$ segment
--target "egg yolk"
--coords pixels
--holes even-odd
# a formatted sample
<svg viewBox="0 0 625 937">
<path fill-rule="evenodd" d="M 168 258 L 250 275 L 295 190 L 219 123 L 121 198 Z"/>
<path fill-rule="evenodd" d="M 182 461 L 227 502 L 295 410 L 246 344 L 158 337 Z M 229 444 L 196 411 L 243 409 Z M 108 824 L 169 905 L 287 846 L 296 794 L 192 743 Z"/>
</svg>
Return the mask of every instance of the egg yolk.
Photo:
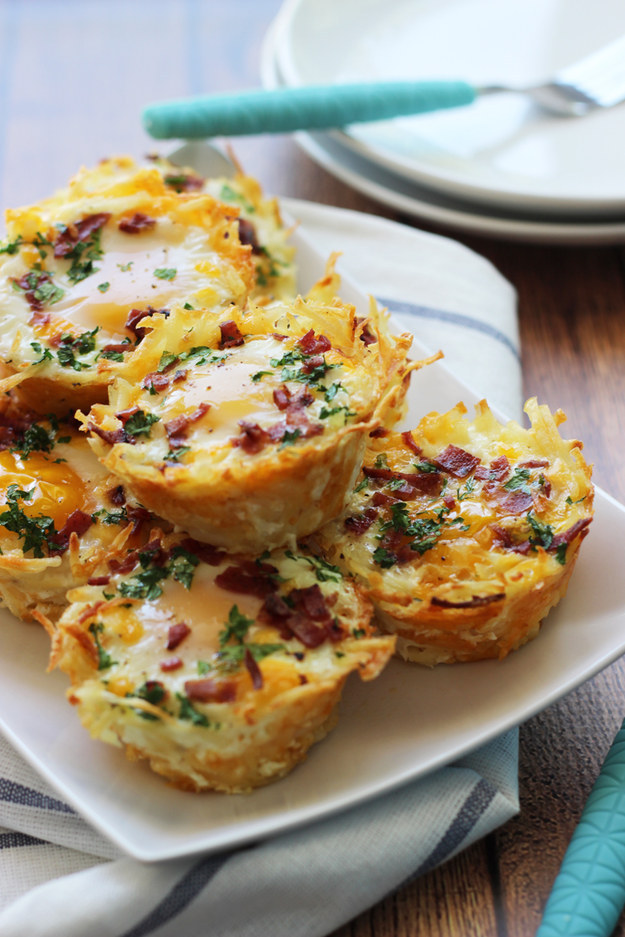
<svg viewBox="0 0 625 937">
<path fill-rule="evenodd" d="M 6 450 L 0 453 L 0 505 L 8 503 L 8 486 L 17 485 L 21 491 L 30 492 L 31 498 L 19 500 L 20 509 L 29 517 L 42 515 L 51 517 L 57 530 L 62 528 L 71 514 L 76 510 L 84 510 L 87 497 L 85 485 L 78 475 L 66 463 L 47 458 L 42 454 L 33 452 L 25 460 L 17 453 Z"/>
</svg>

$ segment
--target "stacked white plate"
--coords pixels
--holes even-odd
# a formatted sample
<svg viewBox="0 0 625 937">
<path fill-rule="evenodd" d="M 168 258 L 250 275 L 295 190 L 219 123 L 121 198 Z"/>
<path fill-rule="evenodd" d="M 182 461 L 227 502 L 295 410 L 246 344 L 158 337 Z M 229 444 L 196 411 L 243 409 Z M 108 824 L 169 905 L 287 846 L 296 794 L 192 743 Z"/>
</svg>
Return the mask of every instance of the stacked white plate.
<svg viewBox="0 0 625 937">
<path fill-rule="evenodd" d="M 625 104 L 577 118 L 547 116 L 521 94 L 496 94 L 479 100 L 468 108 L 357 125 L 325 133 L 299 133 L 296 140 L 313 159 L 338 178 L 380 202 L 417 219 L 464 231 L 510 239 L 558 243 L 621 243 L 625 241 Z M 619 0 L 420 0 L 287 0 L 268 34 L 263 50 L 262 79 L 266 88 L 376 80 L 464 79 L 476 85 L 509 83 L 516 86 L 538 83 L 625 33 L 625 2 Z"/>
</svg>

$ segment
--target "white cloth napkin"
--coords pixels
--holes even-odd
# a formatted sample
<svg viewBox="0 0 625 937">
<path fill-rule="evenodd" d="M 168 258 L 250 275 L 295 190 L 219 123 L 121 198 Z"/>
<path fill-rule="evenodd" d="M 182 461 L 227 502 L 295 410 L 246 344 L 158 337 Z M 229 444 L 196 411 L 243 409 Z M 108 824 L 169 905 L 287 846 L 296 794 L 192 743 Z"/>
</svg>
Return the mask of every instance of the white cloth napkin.
<svg viewBox="0 0 625 937">
<path fill-rule="evenodd" d="M 262 843 L 218 855 L 144 864 L 126 857 L 75 813 L 7 743 L 0 738 L 0 936 L 5 937 L 194 937 L 323 937 L 409 880 L 433 868 L 505 822 L 518 811 L 517 774 L 518 739 L 516 729 L 436 773 L 364 805 Z M 289 208 L 324 255 L 341 248 L 343 270 L 393 311 L 424 345 L 445 350 L 447 366 L 503 412 L 517 417 L 520 409 L 520 365 L 514 290 L 487 261 L 455 242 L 371 216 L 291 200 Z"/>
</svg>

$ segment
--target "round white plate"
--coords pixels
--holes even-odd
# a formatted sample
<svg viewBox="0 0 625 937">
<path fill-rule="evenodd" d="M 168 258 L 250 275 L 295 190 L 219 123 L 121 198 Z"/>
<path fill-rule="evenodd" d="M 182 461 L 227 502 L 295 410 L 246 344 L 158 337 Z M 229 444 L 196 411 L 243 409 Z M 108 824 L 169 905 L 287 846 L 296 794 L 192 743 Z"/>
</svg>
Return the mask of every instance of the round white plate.
<svg viewBox="0 0 625 937">
<path fill-rule="evenodd" d="M 529 84 L 541 81 L 625 33 L 625 2 L 618 0 L 442 0 L 288 0 L 280 13 L 276 55 L 283 82 L 288 85 L 337 83 L 364 80 L 463 78 L 477 85 L 494 83 Z M 354 153 L 426 187 L 492 207 L 563 214 L 616 216 L 625 214 L 625 175 L 621 161 L 625 143 L 625 104 L 581 118 L 556 118 L 538 111 L 525 96 L 513 94 L 488 96 L 468 108 L 353 126 L 331 134 Z"/>
<path fill-rule="evenodd" d="M 593 221 L 578 221 L 568 218 L 514 217 L 502 210 L 485 208 L 458 201 L 406 179 L 365 158 L 342 144 L 335 135 L 299 133 L 294 138 L 312 159 L 337 178 L 364 194 L 408 216 L 459 231 L 514 240 L 539 243 L 578 244 L 612 244 L 625 242 L 625 218 L 621 221 L 601 219 Z M 261 78 L 265 88 L 278 87 L 283 84 L 277 61 L 276 50 L 281 24 L 280 17 L 267 34 L 262 53 Z"/>
</svg>

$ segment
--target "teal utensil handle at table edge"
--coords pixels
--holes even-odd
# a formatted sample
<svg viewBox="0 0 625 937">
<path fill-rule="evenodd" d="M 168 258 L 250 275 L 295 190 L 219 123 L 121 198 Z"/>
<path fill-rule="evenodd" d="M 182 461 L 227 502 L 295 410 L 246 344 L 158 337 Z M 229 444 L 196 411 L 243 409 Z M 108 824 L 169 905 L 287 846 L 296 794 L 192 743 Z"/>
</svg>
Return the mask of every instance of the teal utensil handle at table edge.
<svg viewBox="0 0 625 937">
<path fill-rule="evenodd" d="M 180 138 L 184 139 L 269 133 L 282 133 L 300 130 L 326 129 L 343 127 L 353 123 L 378 120 L 468 105 L 475 100 L 477 93 L 474 87 L 463 81 L 433 81 L 429 82 L 377 82 L 328 86 L 313 86 L 239 92 L 160 102 L 146 107 L 143 113 L 143 125 L 147 132 L 156 139 Z"/>
<path fill-rule="evenodd" d="M 612 744 L 567 850 L 544 912 L 536 937 L 608 937 L 612 934 L 625 903 L 625 722 Z"/>
</svg>

